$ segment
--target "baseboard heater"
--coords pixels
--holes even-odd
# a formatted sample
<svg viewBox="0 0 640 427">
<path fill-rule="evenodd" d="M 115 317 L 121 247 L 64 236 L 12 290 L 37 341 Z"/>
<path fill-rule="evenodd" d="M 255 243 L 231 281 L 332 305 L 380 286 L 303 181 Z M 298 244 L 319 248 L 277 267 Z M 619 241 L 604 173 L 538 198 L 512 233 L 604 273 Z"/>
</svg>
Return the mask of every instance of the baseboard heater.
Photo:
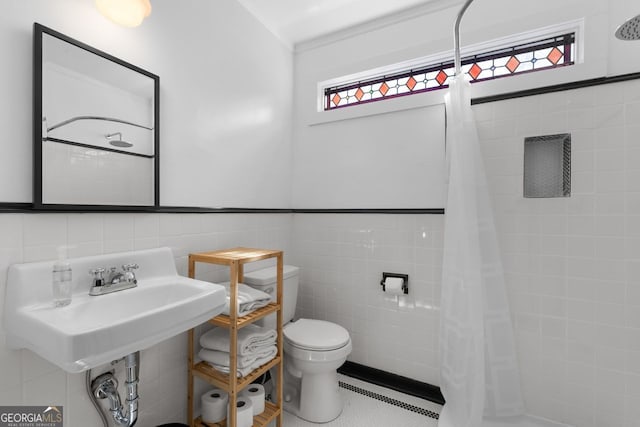
<svg viewBox="0 0 640 427">
<path fill-rule="evenodd" d="M 338 369 L 338 373 L 380 386 L 384 387 L 416 397 L 431 401 L 438 404 L 443 405 L 445 401 L 439 387 L 423 382 L 363 365 L 353 362 L 347 361 Z"/>
</svg>

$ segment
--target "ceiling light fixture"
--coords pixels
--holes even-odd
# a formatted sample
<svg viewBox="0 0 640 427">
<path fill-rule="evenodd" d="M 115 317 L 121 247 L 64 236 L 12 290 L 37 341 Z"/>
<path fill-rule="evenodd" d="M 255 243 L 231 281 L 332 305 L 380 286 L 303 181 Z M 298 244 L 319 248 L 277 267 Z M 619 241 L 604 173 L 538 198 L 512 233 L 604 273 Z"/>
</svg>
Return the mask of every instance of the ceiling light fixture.
<svg viewBox="0 0 640 427">
<path fill-rule="evenodd" d="M 135 27 L 141 24 L 145 17 L 149 16 L 151 12 L 151 5 L 149 0 L 96 0 L 96 5 L 101 14 L 117 24 L 127 27 Z"/>
</svg>

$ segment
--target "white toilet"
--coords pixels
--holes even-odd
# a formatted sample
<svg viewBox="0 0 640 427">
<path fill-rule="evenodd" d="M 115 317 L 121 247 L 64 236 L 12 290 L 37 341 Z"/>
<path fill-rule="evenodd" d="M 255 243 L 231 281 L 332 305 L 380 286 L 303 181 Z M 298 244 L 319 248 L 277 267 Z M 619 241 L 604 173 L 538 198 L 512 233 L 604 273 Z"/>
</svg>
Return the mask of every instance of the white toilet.
<svg viewBox="0 0 640 427">
<path fill-rule="evenodd" d="M 283 269 L 283 296 L 284 376 L 283 391 L 284 399 L 283 406 L 285 410 L 305 420 L 316 423 L 325 423 L 337 418 L 342 411 L 343 404 L 340 397 L 336 370 L 345 362 L 352 349 L 351 340 L 348 331 L 341 326 L 327 321 L 307 319 L 299 319 L 293 322 L 297 300 L 299 267 L 285 265 Z M 269 293 L 275 301 L 276 280 L 276 267 L 271 267 L 244 274 L 243 283 Z M 261 326 L 274 328 L 276 320 L 273 314 L 262 322 Z"/>
</svg>

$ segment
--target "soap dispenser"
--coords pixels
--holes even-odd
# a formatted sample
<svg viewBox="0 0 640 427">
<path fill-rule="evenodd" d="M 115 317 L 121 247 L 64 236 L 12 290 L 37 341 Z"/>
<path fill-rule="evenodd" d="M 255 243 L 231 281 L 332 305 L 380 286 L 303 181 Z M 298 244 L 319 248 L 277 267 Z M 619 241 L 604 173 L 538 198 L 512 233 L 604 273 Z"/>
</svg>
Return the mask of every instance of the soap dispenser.
<svg viewBox="0 0 640 427">
<path fill-rule="evenodd" d="M 67 249 L 64 245 L 57 248 L 58 258 L 53 264 L 52 279 L 54 307 L 62 307 L 71 304 L 72 286 L 72 269 L 70 264 L 67 259 Z"/>
</svg>

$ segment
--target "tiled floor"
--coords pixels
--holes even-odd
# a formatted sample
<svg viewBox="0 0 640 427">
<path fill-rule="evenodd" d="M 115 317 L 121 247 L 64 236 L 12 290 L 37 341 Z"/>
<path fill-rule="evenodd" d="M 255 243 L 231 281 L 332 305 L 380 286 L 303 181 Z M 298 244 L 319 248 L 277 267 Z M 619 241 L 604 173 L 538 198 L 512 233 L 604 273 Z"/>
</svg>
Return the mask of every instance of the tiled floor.
<svg viewBox="0 0 640 427">
<path fill-rule="evenodd" d="M 325 427 L 383 427 L 395 426 L 412 427 L 437 427 L 437 415 L 440 410 L 440 406 L 434 403 L 349 377 L 339 374 L 339 380 L 341 384 L 340 391 L 344 397 L 344 408 L 342 413 L 336 420 L 321 425 Z M 318 425 L 302 420 L 291 414 L 284 412 L 284 427 L 317 427 Z"/>
</svg>

